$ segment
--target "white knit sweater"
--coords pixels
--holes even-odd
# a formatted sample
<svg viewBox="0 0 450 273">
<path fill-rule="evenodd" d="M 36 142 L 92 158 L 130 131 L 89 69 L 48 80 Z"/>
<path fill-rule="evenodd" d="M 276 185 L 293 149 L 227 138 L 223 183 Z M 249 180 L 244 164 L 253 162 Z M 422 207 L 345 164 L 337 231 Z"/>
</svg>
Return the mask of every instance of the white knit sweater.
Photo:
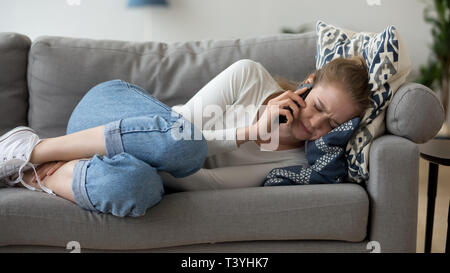
<svg viewBox="0 0 450 273">
<path fill-rule="evenodd" d="M 259 108 L 268 96 L 282 89 L 263 66 L 259 63 L 245 58 L 234 63 L 215 77 L 196 93 L 186 104 L 173 106 L 173 110 L 181 114 L 198 128 L 201 128 L 203 134 L 207 140 L 208 150 L 208 155 L 203 168 L 194 174 L 183 178 L 176 178 L 165 172 L 159 172 L 163 179 L 166 186 L 178 190 L 198 190 L 261 186 L 265 177 L 272 169 L 282 167 L 294 165 L 307 165 L 304 147 L 289 150 L 275 151 L 264 151 L 253 141 L 249 141 L 238 147 L 236 141 L 236 129 L 248 126 L 256 122 L 257 114 Z M 201 114 L 205 107 L 215 105 L 216 110 L 218 105 L 221 110 L 221 115 L 209 115 Z"/>
</svg>

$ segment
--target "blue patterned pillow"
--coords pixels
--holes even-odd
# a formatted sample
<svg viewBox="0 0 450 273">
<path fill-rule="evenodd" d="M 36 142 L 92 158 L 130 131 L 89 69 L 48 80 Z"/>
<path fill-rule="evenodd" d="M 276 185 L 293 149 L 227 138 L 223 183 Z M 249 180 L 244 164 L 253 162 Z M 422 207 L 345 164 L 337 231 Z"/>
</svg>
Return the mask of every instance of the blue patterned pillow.
<svg viewBox="0 0 450 273">
<path fill-rule="evenodd" d="M 368 64 L 371 105 L 362 118 L 360 126 L 348 143 L 346 148 L 348 168 L 347 180 L 359 183 L 367 181 L 369 177 L 369 156 L 370 146 L 373 140 L 385 133 L 385 116 L 386 110 L 394 94 L 404 81 L 410 70 L 411 65 L 407 51 L 398 32 L 394 26 L 389 26 L 382 33 L 355 32 L 330 25 L 320 21 L 316 24 L 317 42 L 316 68 L 319 69 L 332 60 L 340 57 L 363 56 Z"/>
<path fill-rule="evenodd" d="M 299 165 L 273 169 L 264 180 L 264 186 L 296 185 L 309 184 L 330 184 L 343 182 L 347 173 L 347 164 L 345 152 L 345 148 L 348 141 L 359 124 L 361 118 L 355 118 L 336 128 L 324 136 L 314 141 L 306 143 L 306 155 L 309 166 L 303 166 Z"/>
</svg>

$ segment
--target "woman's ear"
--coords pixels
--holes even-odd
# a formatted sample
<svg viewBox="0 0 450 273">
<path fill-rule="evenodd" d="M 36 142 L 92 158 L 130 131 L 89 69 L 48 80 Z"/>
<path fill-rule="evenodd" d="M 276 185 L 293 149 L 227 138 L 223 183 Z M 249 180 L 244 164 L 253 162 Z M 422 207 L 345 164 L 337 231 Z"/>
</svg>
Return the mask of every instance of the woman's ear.
<svg viewBox="0 0 450 273">
<path fill-rule="evenodd" d="M 309 75 L 305 81 L 305 83 L 312 83 L 310 84 L 314 83 L 315 78 L 315 74 L 313 73 Z"/>
</svg>

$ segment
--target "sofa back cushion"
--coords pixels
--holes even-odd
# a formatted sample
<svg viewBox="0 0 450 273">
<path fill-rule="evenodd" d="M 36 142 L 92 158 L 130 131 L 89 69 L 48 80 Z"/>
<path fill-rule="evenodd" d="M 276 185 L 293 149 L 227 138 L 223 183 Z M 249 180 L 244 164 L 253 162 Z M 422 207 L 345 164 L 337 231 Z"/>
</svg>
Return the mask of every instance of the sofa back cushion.
<svg viewBox="0 0 450 273">
<path fill-rule="evenodd" d="M 261 63 L 273 76 L 278 75 L 294 80 L 302 80 L 315 69 L 316 37 L 314 32 L 302 34 L 280 34 L 255 38 L 228 40 L 207 40 L 171 43 L 153 42 L 135 42 L 43 36 L 39 37 L 34 41 L 30 50 L 28 72 L 28 80 L 30 96 L 29 123 L 42 137 L 50 137 L 64 134 L 71 113 L 83 95 L 98 83 L 115 79 L 120 79 L 140 86 L 168 106 L 185 103 L 210 80 L 238 59 L 251 59 Z"/>
<path fill-rule="evenodd" d="M 13 128 L 19 125 L 27 125 L 28 97 L 27 82 L 26 75 L 27 69 L 28 53 L 31 45 L 31 41 L 27 36 L 16 33 L 6 32 L 0 34 L 0 135 Z"/>
</svg>

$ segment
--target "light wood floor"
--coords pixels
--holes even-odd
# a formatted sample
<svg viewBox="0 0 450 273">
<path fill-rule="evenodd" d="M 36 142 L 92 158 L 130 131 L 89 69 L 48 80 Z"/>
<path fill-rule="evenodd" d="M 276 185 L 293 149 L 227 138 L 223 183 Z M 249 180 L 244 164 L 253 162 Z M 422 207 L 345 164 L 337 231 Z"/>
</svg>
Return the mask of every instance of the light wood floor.
<svg viewBox="0 0 450 273">
<path fill-rule="evenodd" d="M 445 247 L 447 228 L 447 220 L 449 203 L 450 189 L 450 167 L 443 166 L 439 166 L 438 186 L 436 200 L 433 234 L 432 253 L 445 253 Z M 419 203 L 418 218 L 417 241 L 417 252 L 422 253 L 424 252 L 425 228 L 426 221 L 427 199 L 428 166 L 428 162 L 420 157 L 419 178 Z"/>
</svg>

